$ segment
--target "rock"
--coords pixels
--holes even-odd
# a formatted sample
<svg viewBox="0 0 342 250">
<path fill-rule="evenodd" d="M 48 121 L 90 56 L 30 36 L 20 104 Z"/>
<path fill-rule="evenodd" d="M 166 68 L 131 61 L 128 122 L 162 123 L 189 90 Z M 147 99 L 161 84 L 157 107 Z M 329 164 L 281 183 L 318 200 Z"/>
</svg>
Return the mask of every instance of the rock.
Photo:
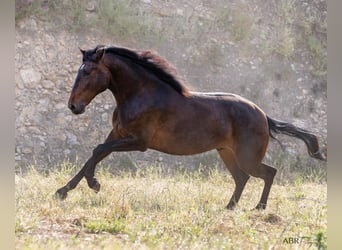
<svg viewBox="0 0 342 250">
<path fill-rule="evenodd" d="M 43 88 L 47 89 L 51 89 L 55 87 L 55 85 L 52 81 L 48 80 L 43 80 L 41 83 Z"/>
<path fill-rule="evenodd" d="M 60 110 L 66 110 L 67 108 L 67 104 L 63 102 L 63 104 L 61 101 L 59 104 L 58 102 L 55 106 L 55 109 Z"/>
<path fill-rule="evenodd" d="M 86 10 L 90 12 L 92 12 L 96 10 L 96 1 L 92 0 L 94 1 L 88 1 L 85 7 Z"/>
<path fill-rule="evenodd" d="M 36 134 L 36 135 L 40 134 L 41 131 L 39 127 L 33 126 L 29 127 L 27 129 L 30 134 Z"/>
<path fill-rule="evenodd" d="M 67 143 L 73 145 L 80 145 L 80 144 L 77 139 L 77 136 L 72 133 L 68 132 L 66 132 L 67 139 Z"/>
<path fill-rule="evenodd" d="M 22 153 L 25 154 L 29 154 L 33 153 L 33 149 L 30 147 L 25 147 L 22 149 Z"/>
<path fill-rule="evenodd" d="M 49 108 L 50 100 L 47 98 L 42 98 L 44 99 L 40 99 L 38 102 L 38 106 L 37 110 L 41 112 L 48 112 Z"/>
<path fill-rule="evenodd" d="M 36 32 L 37 30 L 37 23 L 32 17 L 31 19 L 27 19 L 21 26 L 21 28 L 28 30 L 28 31 L 32 31 Z"/>
<path fill-rule="evenodd" d="M 183 16 L 184 14 L 184 10 L 182 9 L 177 9 L 176 12 L 178 16 Z"/>
<path fill-rule="evenodd" d="M 100 116 L 102 117 L 102 121 L 106 122 L 107 120 L 108 122 L 109 115 L 106 113 L 104 113 Z"/>
<path fill-rule="evenodd" d="M 70 154 L 72 152 L 68 149 L 65 149 L 63 152 L 66 156 Z"/>
<path fill-rule="evenodd" d="M 24 89 L 24 84 L 20 81 L 19 81 L 16 83 L 16 87 L 19 89 Z"/>
<path fill-rule="evenodd" d="M 24 69 L 20 70 L 20 75 L 25 87 L 30 88 L 36 88 L 36 85 L 41 81 L 41 77 L 42 77 L 40 73 L 31 68 L 27 69 Z"/>
</svg>

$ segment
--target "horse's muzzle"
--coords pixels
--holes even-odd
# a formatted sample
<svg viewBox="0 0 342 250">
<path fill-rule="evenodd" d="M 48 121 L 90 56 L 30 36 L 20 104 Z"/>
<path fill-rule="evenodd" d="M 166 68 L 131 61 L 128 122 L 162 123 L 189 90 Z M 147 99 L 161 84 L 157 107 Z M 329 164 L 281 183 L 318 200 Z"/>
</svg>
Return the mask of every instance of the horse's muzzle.
<svg viewBox="0 0 342 250">
<path fill-rule="evenodd" d="M 80 114 L 84 113 L 85 109 L 85 105 L 82 103 L 76 104 L 70 103 L 69 102 L 68 107 L 74 114 Z"/>
</svg>

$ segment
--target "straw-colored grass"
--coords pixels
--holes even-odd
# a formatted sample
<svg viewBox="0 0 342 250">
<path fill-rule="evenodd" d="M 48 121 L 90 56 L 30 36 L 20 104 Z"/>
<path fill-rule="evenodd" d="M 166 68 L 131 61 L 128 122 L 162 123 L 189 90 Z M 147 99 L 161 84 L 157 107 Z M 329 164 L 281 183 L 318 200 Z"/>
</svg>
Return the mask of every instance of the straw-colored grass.
<svg viewBox="0 0 342 250">
<path fill-rule="evenodd" d="M 102 189 L 97 195 L 87 187 L 86 181 L 82 181 L 76 189 L 70 192 L 66 200 L 62 201 L 53 199 L 54 192 L 68 181 L 75 170 L 74 166 L 67 165 L 63 169 L 54 171 L 47 176 L 39 173 L 32 168 L 28 173 L 15 176 L 16 189 L 15 196 L 16 217 L 15 221 L 16 249 L 221 249 L 291 249 L 300 244 L 301 248 L 320 247 L 324 249 L 326 245 L 327 215 L 327 184 L 297 182 L 292 184 L 274 185 L 271 191 L 268 207 L 265 211 L 251 210 L 258 202 L 262 190 L 263 182 L 253 178 L 248 183 L 237 208 L 233 211 L 226 210 L 225 207 L 234 188 L 232 178 L 218 170 L 212 170 L 208 176 L 203 176 L 200 172 L 180 173 L 170 176 L 162 176 L 158 168 L 153 167 L 132 177 L 128 174 L 120 176 L 114 176 L 107 170 L 100 168 L 97 174 L 98 179 L 102 185 Z"/>
</svg>

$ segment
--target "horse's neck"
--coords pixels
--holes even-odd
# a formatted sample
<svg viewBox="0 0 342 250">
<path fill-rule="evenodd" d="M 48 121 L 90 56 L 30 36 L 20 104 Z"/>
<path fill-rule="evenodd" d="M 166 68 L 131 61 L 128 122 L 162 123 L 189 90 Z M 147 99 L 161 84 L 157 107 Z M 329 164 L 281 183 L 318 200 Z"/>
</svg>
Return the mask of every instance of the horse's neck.
<svg viewBox="0 0 342 250">
<path fill-rule="evenodd" d="M 171 89 L 169 85 L 160 83 L 158 79 L 154 76 L 143 70 L 135 71 L 132 70 L 128 64 L 127 66 L 124 62 L 120 62 L 120 64 L 115 65 L 109 65 L 109 68 L 112 73 L 112 81 L 109 87 L 115 98 L 118 105 L 127 101 L 128 100 L 138 96 L 144 96 L 145 100 L 149 99 L 154 98 L 159 94 L 155 93 L 159 91 L 163 88 L 165 88 L 162 92 L 173 94 L 178 94 L 177 92 Z M 119 71 L 117 70 L 118 65 L 120 66 L 119 74 L 115 73 Z"/>
<path fill-rule="evenodd" d="M 125 102 L 130 99 L 134 98 L 136 96 L 141 95 L 142 92 L 148 92 L 146 91 L 149 87 L 150 82 L 142 78 L 142 79 L 133 78 L 130 74 L 124 74 L 124 76 L 122 76 L 112 81 L 112 82 L 109 87 L 113 95 L 116 100 L 117 104 L 120 104 Z"/>
</svg>

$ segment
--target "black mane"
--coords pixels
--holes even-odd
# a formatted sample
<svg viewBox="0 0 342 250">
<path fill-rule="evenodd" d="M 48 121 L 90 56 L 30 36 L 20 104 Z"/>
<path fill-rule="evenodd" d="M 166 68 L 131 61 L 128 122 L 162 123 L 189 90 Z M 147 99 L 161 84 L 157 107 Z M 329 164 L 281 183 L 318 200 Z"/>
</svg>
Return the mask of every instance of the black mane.
<svg viewBox="0 0 342 250">
<path fill-rule="evenodd" d="M 187 87 L 186 87 L 181 79 L 178 75 L 175 68 L 169 63 L 164 59 L 157 54 L 153 52 L 149 51 L 136 51 L 125 48 L 119 47 L 105 47 L 105 53 L 109 53 L 129 59 L 132 62 L 140 66 L 146 70 L 151 73 L 164 83 L 168 84 L 170 86 L 175 90 L 182 95 L 187 95 L 188 93 Z M 95 52 L 97 48 L 102 46 L 97 46 L 93 51 Z"/>
</svg>

